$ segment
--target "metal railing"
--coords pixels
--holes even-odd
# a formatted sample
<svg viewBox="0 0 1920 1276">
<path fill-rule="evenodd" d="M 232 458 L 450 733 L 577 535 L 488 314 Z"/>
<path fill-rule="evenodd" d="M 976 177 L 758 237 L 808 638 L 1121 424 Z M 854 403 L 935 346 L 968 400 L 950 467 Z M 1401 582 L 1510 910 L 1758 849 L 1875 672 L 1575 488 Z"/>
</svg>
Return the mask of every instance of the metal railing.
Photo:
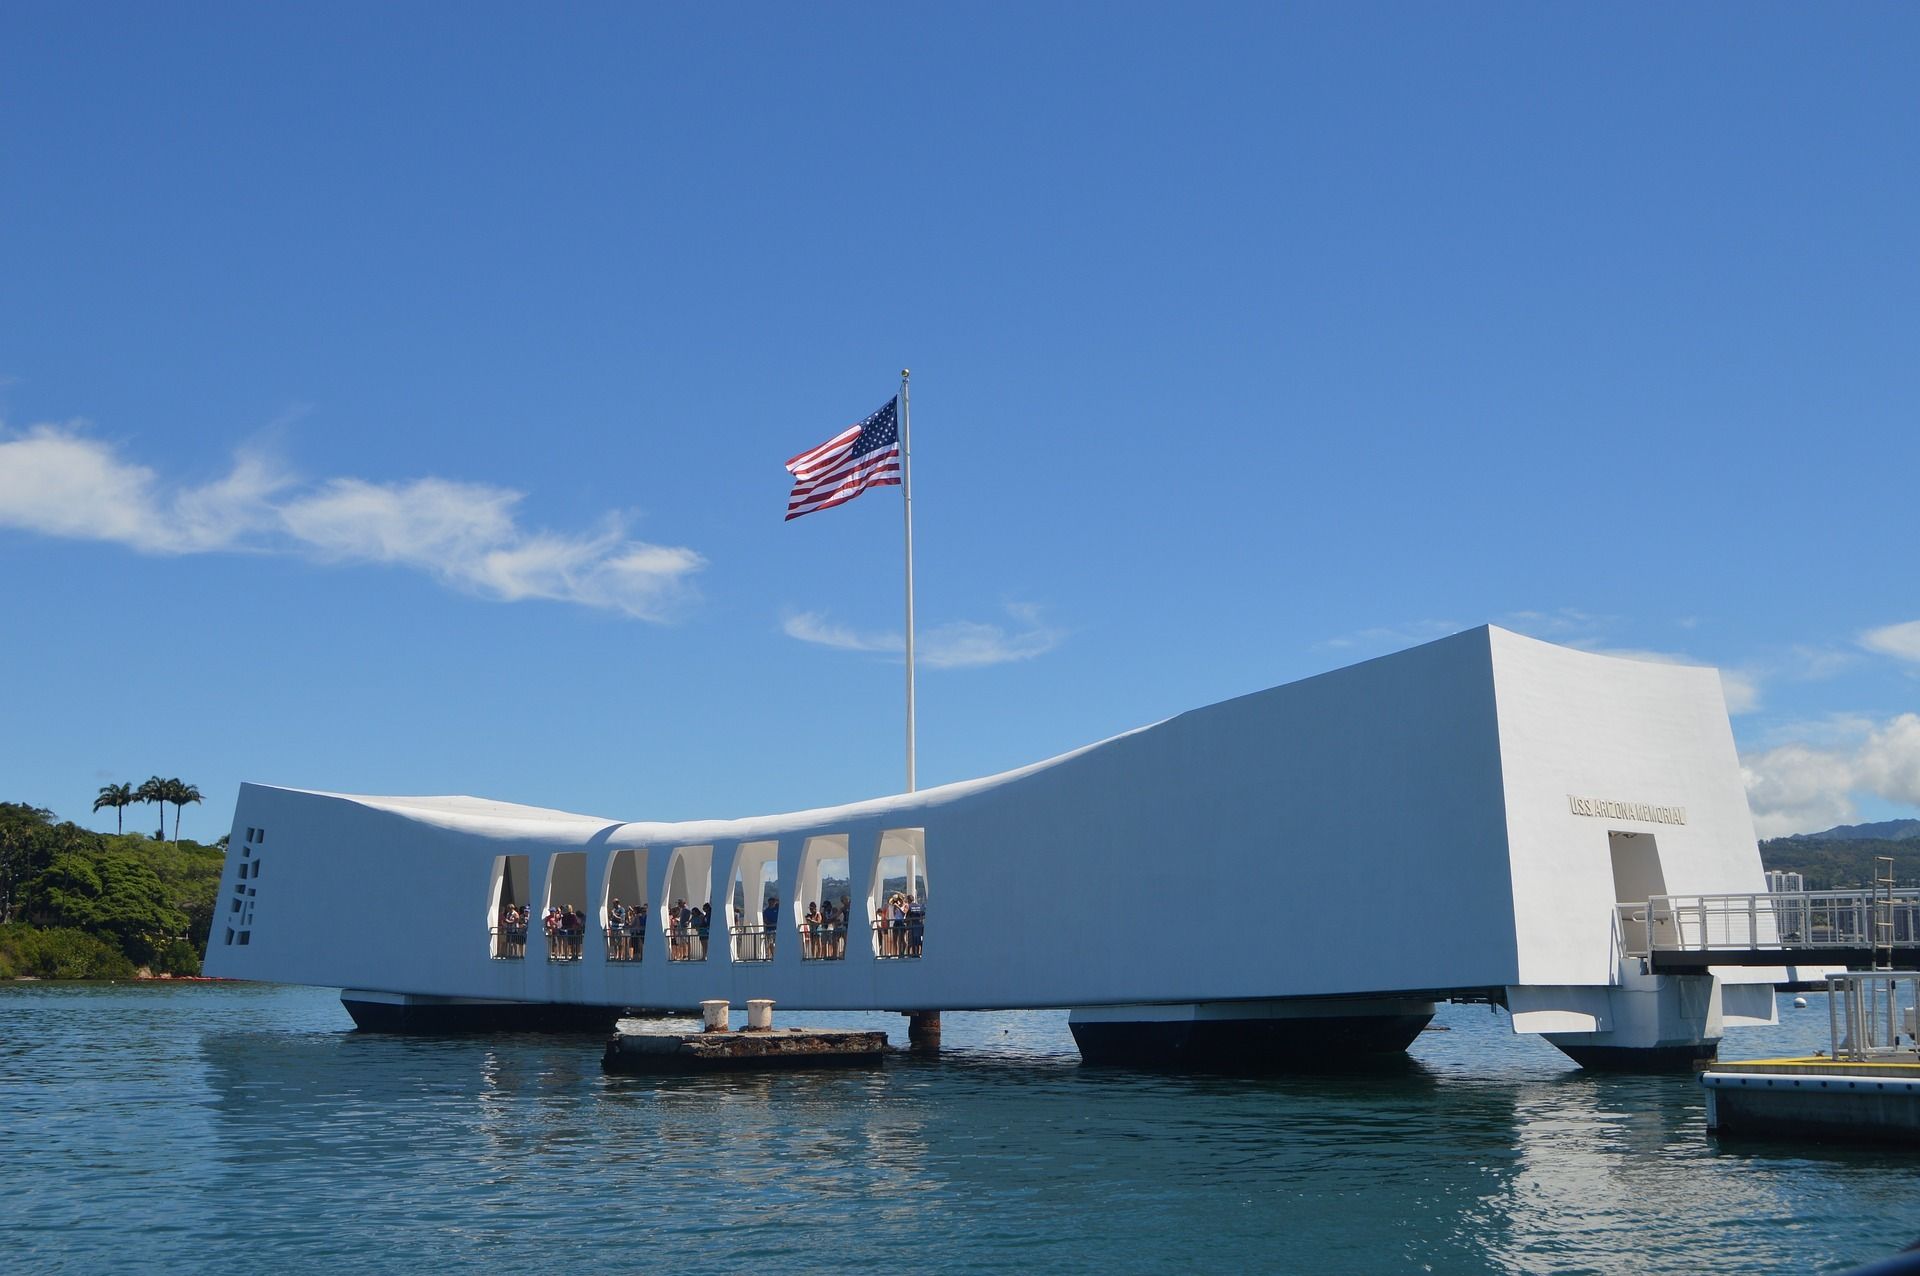
<svg viewBox="0 0 1920 1276">
<path fill-rule="evenodd" d="M 843 921 L 821 921 L 803 921 L 800 930 L 802 961 L 837 961 L 845 959 L 847 929 Z"/>
<path fill-rule="evenodd" d="M 1876 945 L 1911 945 L 1920 941 L 1920 888 L 1889 891 L 1872 889 L 1711 895 L 1667 895 L 1654 897 L 1645 904 L 1618 904 L 1624 947 L 1630 955 L 1658 950 L 1746 950 L 1775 947 L 1792 950 L 1857 949 Z"/>
<path fill-rule="evenodd" d="M 707 933 L 689 923 L 669 924 L 667 935 L 669 961 L 676 962 L 704 962 L 707 955 Z"/>
<path fill-rule="evenodd" d="M 738 963 L 772 962 L 774 953 L 774 929 L 758 924 L 748 925 L 737 925 L 730 928 L 734 959 Z"/>
<path fill-rule="evenodd" d="M 924 943 L 924 917 L 914 917 L 902 921 L 876 920 L 872 923 L 877 949 L 877 955 L 880 960 L 916 959 L 922 956 Z"/>
<path fill-rule="evenodd" d="M 610 925 L 605 934 L 605 960 L 610 963 L 639 963 L 643 958 L 645 934 L 644 922 L 638 924 Z"/>
<path fill-rule="evenodd" d="M 1830 1037 L 1830 1058 L 1857 1062 L 1894 1055 L 1916 1055 L 1916 992 L 1920 992 L 1920 974 L 1873 972 L 1832 975 L 1827 978 Z"/>
<path fill-rule="evenodd" d="M 505 927 L 495 926 L 488 929 L 490 941 L 489 950 L 492 960 L 524 960 L 527 935 L 525 926 Z"/>
</svg>

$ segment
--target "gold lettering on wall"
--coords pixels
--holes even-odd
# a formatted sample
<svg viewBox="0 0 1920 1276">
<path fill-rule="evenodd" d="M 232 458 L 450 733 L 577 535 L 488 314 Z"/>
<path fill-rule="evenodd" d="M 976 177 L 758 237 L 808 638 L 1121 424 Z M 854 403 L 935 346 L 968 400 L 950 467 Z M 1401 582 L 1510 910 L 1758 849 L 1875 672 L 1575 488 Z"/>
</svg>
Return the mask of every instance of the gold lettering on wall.
<svg viewBox="0 0 1920 1276">
<path fill-rule="evenodd" d="M 1686 822 L 1686 809 L 1681 806 L 1665 806 L 1642 803 L 1624 802 L 1569 795 L 1571 813 L 1582 816 L 1684 826 Z"/>
</svg>

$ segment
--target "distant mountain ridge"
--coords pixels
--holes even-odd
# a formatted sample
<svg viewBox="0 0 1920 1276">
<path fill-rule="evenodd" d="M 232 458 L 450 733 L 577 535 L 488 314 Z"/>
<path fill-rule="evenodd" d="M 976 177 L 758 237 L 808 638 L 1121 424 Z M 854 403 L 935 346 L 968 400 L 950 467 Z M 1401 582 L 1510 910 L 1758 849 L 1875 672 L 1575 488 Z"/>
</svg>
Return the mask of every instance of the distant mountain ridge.
<svg viewBox="0 0 1920 1276">
<path fill-rule="evenodd" d="M 1898 819 L 1855 825 L 1842 825 L 1820 832 L 1794 835 L 1772 840 L 1810 842 L 1873 840 L 1880 841 L 1902 841 L 1920 839 L 1920 819 Z"/>
<path fill-rule="evenodd" d="M 1880 871 L 1876 861 L 1882 856 L 1892 860 L 1895 879 L 1900 887 L 1920 886 L 1920 836 L 1844 839 L 1824 834 L 1774 838 L 1758 844 L 1764 869 L 1801 872 L 1809 890 L 1854 889 L 1867 887 Z M 1879 828 L 1917 823 L 1913 821 L 1896 821 L 1862 827 Z"/>
</svg>

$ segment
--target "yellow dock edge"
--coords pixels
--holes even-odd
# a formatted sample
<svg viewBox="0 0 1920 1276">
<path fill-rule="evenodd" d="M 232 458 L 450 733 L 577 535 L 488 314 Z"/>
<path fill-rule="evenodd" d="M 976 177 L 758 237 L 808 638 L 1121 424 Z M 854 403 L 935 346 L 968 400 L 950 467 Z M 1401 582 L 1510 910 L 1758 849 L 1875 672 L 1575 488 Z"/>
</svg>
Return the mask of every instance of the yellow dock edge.
<svg viewBox="0 0 1920 1276">
<path fill-rule="evenodd" d="M 1717 1062 L 1702 1066 L 1702 1071 L 1787 1075 L 1806 1074 L 1920 1077 L 1920 1054 L 1908 1062 L 1896 1059 L 1856 1061 L 1831 1059 L 1823 1055 L 1815 1056 Z"/>
</svg>

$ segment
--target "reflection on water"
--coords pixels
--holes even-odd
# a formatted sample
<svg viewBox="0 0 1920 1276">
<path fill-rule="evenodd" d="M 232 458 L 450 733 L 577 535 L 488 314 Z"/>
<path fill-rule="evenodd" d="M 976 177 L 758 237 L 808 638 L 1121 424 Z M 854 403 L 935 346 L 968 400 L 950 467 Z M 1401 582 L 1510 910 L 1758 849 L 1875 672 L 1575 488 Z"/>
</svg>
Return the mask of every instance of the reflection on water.
<svg viewBox="0 0 1920 1276">
<path fill-rule="evenodd" d="M 14 1269 L 109 1266 L 172 1270 L 351 1264 L 355 1270 L 544 1268 L 626 1270 L 665 1260 L 702 1269 L 932 1266 L 1133 1270 L 1206 1266 L 1335 1272 L 1842 1270 L 1920 1236 L 1920 1197 L 1898 1152 L 1716 1143 L 1705 1135 L 1700 1091 L 1691 1078 L 1590 1076 L 1482 1009 L 1448 1008 L 1403 1065 L 1343 1077 L 1185 1077 L 1079 1067 L 1060 1014 L 948 1016 L 941 1060 L 894 1059 L 884 1069 L 693 1078 L 606 1078 L 592 1038 L 413 1039 L 354 1034 L 330 994 L 298 989 L 201 986 L 169 989 L 29 985 L 0 989 L 0 1083 L 9 1156 L 0 1160 L 6 1252 Z M 1750 1054 L 1794 1046 L 1805 1019 L 1747 1039 Z M 902 1031 L 898 1017 L 837 1015 L 822 1020 Z"/>
</svg>

